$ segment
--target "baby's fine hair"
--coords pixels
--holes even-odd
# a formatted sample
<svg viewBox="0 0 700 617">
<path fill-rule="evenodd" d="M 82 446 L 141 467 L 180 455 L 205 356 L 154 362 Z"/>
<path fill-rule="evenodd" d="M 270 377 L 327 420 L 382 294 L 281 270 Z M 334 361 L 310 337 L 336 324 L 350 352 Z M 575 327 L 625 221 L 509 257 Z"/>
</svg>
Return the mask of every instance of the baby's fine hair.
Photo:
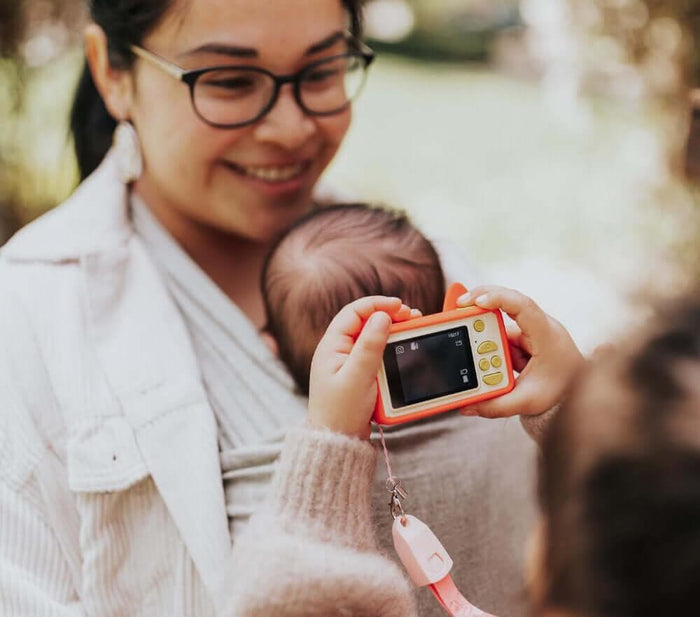
<svg viewBox="0 0 700 617">
<path fill-rule="evenodd" d="M 696 294 L 675 308 L 659 311 L 636 341 L 594 361 L 554 420 L 544 444 L 540 482 L 540 499 L 546 523 L 543 571 L 547 574 L 539 603 L 572 614 L 596 617 L 651 617 L 695 614 L 698 609 L 700 582 L 700 294 Z"/>
<path fill-rule="evenodd" d="M 262 272 L 262 289 L 267 316 L 267 330 L 276 339 L 281 360 L 285 363 L 303 393 L 307 393 L 311 360 L 317 344 L 334 316 L 347 304 L 361 297 L 373 295 L 398 296 L 405 303 L 428 314 L 441 311 L 445 282 L 439 258 L 433 246 L 411 223 L 406 214 L 400 211 L 358 203 L 329 206 L 317 209 L 296 222 L 275 245 L 269 254 Z"/>
</svg>

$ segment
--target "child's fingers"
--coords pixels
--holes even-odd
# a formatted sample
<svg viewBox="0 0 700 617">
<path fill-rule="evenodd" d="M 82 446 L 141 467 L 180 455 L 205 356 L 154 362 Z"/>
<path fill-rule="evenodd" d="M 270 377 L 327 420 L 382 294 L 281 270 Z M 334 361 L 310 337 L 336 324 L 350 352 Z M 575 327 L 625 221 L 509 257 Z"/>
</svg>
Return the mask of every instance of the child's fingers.
<svg viewBox="0 0 700 617">
<path fill-rule="evenodd" d="M 511 392 L 496 398 L 481 402 L 474 406 L 465 408 L 459 412 L 464 415 L 471 416 L 477 415 L 486 418 L 496 418 L 509 417 L 515 415 L 527 415 L 532 412 L 533 404 L 539 401 L 539 392 L 533 383 L 523 379 Z"/>
<path fill-rule="evenodd" d="M 512 363 L 513 369 L 518 372 L 522 372 L 531 358 L 531 354 L 524 349 L 527 341 L 523 341 L 523 335 L 521 330 L 514 322 L 508 322 L 505 325 Z"/>
<path fill-rule="evenodd" d="M 466 306 L 473 304 L 486 309 L 500 309 L 507 313 L 517 324 L 525 337 L 537 340 L 549 327 L 549 320 L 547 314 L 529 297 L 515 290 L 496 286 L 480 286 L 461 296 L 458 300 L 458 306 Z"/>
<path fill-rule="evenodd" d="M 379 296 L 368 296 L 354 301 L 344 307 L 333 319 L 328 328 L 327 333 L 332 334 L 355 337 L 360 333 L 366 320 L 375 312 L 382 311 L 392 316 L 402 311 L 404 306 L 399 298 Z"/>
<path fill-rule="evenodd" d="M 358 387 L 363 387 L 369 382 L 373 381 L 380 369 L 382 358 L 389 334 L 392 321 L 388 314 L 384 312 L 376 312 L 369 317 L 355 343 L 346 361 L 339 372 L 350 383 L 357 384 Z"/>
<path fill-rule="evenodd" d="M 406 305 L 402 304 L 399 310 L 391 315 L 392 321 L 396 322 L 405 321 L 411 319 L 413 309 Z"/>
<path fill-rule="evenodd" d="M 521 374 L 525 369 L 532 356 L 521 347 L 513 343 L 509 343 L 509 347 L 513 370 Z"/>
<path fill-rule="evenodd" d="M 522 335 L 522 331 L 516 323 L 509 322 L 505 324 L 506 333 L 509 341 L 517 343 Z"/>
</svg>

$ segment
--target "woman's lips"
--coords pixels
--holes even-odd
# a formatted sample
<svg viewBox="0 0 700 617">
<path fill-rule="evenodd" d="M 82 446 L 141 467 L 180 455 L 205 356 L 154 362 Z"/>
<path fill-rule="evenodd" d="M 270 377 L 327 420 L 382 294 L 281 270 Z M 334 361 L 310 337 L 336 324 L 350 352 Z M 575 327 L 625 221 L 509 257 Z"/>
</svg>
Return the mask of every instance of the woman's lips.
<svg viewBox="0 0 700 617">
<path fill-rule="evenodd" d="M 309 191 L 314 180 L 312 158 L 297 162 L 273 165 L 245 165 L 224 161 L 224 167 L 231 172 L 241 181 L 245 183 L 253 190 L 274 200 L 281 198 L 286 200 L 303 191 Z"/>
<path fill-rule="evenodd" d="M 272 184 L 283 183 L 299 179 L 310 166 L 309 160 L 280 165 L 254 165 L 246 166 L 226 161 L 226 166 L 243 175 L 249 178 Z"/>
</svg>

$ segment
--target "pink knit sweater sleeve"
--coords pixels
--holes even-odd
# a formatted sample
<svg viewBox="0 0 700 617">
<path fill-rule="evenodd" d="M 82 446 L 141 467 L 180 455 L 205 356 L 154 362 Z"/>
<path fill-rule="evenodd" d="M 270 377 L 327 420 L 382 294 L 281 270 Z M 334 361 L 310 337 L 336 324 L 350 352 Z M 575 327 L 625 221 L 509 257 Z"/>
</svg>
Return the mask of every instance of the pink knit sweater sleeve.
<svg viewBox="0 0 700 617">
<path fill-rule="evenodd" d="M 328 432 L 309 429 L 296 429 L 288 433 L 273 483 L 271 498 L 265 510 L 253 517 L 246 532 L 234 548 L 225 590 L 222 615 L 240 617 L 413 617 L 415 613 L 411 588 L 401 571 L 389 558 L 378 552 L 370 516 L 369 497 L 377 453 L 369 443 Z"/>
</svg>

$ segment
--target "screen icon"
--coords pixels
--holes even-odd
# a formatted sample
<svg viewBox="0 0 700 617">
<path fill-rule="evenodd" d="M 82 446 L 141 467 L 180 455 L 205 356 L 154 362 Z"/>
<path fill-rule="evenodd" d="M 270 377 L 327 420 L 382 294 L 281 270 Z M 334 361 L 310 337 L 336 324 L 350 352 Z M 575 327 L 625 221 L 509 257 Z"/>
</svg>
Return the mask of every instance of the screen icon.
<svg viewBox="0 0 700 617">
<path fill-rule="evenodd" d="M 400 345 L 396 347 L 396 353 L 397 355 L 405 353 L 404 352 L 404 347 L 401 345 Z"/>
<path fill-rule="evenodd" d="M 463 341 L 461 340 L 456 340 L 455 342 L 455 346 L 460 347 L 458 346 L 463 346 Z"/>
<path fill-rule="evenodd" d="M 413 351 L 415 351 L 419 349 L 419 346 L 418 342 L 414 341 L 410 343 L 410 349 Z"/>
</svg>

